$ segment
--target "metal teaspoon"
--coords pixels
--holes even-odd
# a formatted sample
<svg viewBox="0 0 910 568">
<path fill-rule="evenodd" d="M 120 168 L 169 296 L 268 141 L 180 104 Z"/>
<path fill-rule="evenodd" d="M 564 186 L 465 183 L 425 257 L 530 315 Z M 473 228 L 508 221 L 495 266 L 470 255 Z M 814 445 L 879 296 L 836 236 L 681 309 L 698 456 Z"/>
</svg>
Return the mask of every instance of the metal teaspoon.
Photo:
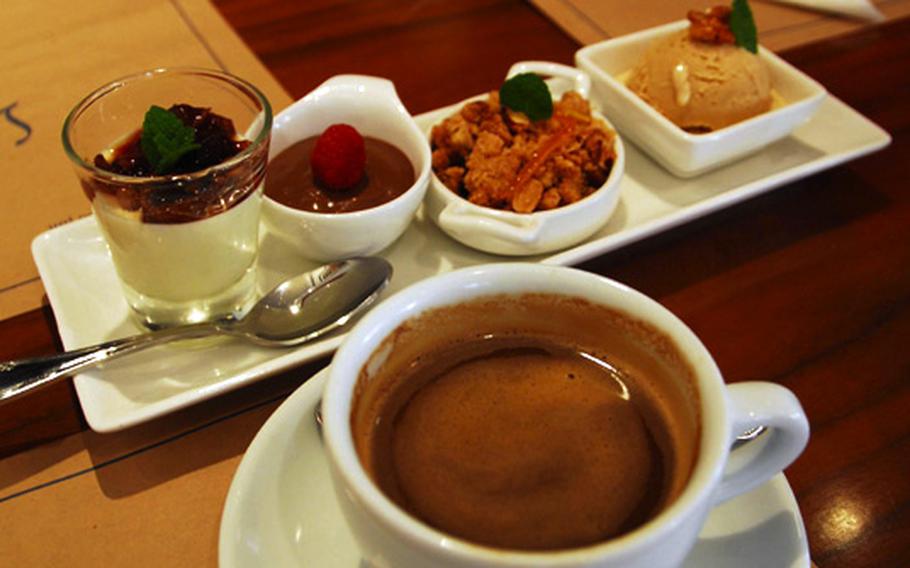
<svg viewBox="0 0 910 568">
<path fill-rule="evenodd" d="M 0 402 L 8 400 L 76 372 L 133 352 L 172 341 L 221 334 L 237 336 L 262 346 L 292 346 L 308 342 L 344 325 L 354 316 L 372 303 L 391 278 L 392 268 L 388 262 L 378 257 L 359 257 L 328 264 L 286 280 L 264 296 L 243 316 L 162 329 L 50 356 L 0 362 Z"/>
</svg>

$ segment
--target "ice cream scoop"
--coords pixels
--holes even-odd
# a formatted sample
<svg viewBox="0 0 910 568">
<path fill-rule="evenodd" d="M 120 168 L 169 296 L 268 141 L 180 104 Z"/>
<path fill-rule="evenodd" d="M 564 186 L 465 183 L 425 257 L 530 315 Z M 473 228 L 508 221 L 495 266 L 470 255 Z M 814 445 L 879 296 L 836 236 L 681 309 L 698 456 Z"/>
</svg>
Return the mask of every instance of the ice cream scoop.
<svg viewBox="0 0 910 568">
<path fill-rule="evenodd" d="M 694 132 L 706 132 L 722 128 L 770 110 L 772 103 L 770 71 L 759 56 L 732 44 L 706 43 L 692 40 L 687 30 L 682 30 L 652 44 L 643 55 L 639 63 L 633 70 L 628 82 L 629 88 L 655 109 L 682 128 Z"/>
</svg>

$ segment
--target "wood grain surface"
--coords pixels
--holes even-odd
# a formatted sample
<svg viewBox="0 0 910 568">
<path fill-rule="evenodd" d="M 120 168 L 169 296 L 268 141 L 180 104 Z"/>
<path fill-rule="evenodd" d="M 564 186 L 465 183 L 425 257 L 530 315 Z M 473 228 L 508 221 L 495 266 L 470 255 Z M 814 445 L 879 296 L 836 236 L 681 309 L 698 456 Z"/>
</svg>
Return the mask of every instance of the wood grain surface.
<svg viewBox="0 0 910 568">
<path fill-rule="evenodd" d="M 782 53 L 783 57 L 825 85 L 831 92 L 890 132 L 894 142 L 884 151 L 787 186 L 724 211 L 585 263 L 582 268 L 618 279 L 659 300 L 689 324 L 711 350 L 728 381 L 767 380 L 788 386 L 799 396 L 811 421 L 812 437 L 807 450 L 787 472 L 805 520 L 813 559 L 822 568 L 910 566 L 910 279 L 910 185 L 907 174 L 910 157 L 910 72 L 910 20 L 902 20 Z M 510 65 L 517 60 L 544 59 L 570 64 L 578 45 L 527 3 L 503 0 L 394 2 L 366 1 L 218 0 L 215 5 L 294 98 L 302 96 L 330 76 L 342 73 L 367 73 L 393 79 L 408 110 L 417 114 L 496 87 Z M 0 407 L 0 454 L 7 455 L 85 427 L 71 385 L 63 383 Z M 0 360 L 58 351 L 60 347 L 48 308 L 0 322 Z"/>
</svg>

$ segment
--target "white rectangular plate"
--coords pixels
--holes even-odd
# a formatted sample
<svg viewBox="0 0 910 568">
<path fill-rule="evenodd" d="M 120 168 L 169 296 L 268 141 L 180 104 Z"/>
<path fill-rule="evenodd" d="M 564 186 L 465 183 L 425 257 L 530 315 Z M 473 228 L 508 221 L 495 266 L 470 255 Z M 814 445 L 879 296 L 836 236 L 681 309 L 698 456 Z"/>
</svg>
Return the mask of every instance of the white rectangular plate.
<svg viewBox="0 0 910 568">
<path fill-rule="evenodd" d="M 891 140 L 886 132 L 837 99 L 828 96 L 812 119 L 788 137 L 752 156 L 699 177 L 683 180 L 672 176 L 633 146 L 627 143 L 626 173 L 622 182 L 620 203 L 607 225 L 582 244 L 550 256 L 519 259 L 494 256 L 465 247 L 445 235 L 420 213 L 408 231 L 383 254 L 396 270 L 387 294 L 424 278 L 460 267 L 490 262 L 524 260 L 569 266 L 724 208 L 764 192 L 885 147 Z M 338 335 L 298 348 L 264 349 L 229 338 L 210 342 L 158 347 L 75 376 L 75 387 L 89 426 L 99 432 L 115 431 L 155 418 L 333 352 L 343 337 Z M 130 318 L 105 245 L 92 218 L 85 218 L 43 233 L 35 239 L 31 248 L 65 347 L 72 349 L 140 332 Z M 315 267 L 276 237 L 264 231 L 259 266 L 260 290 L 266 290 L 286 277 Z M 447 117 L 456 107 L 448 107 L 417 116 L 417 122 L 425 129 Z"/>
</svg>

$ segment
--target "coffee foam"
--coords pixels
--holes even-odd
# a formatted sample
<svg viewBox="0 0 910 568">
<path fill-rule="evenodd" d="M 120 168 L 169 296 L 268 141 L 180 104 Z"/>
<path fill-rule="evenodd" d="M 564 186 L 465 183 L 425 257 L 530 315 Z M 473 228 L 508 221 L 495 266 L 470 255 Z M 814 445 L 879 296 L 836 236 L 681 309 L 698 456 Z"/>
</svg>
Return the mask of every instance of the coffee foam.
<svg viewBox="0 0 910 568">
<path fill-rule="evenodd" d="M 390 431 L 394 424 L 380 420 L 385 408 L 401 407 L 423 386 L 419 380 L 402 388 L 401 380 L 413 376 L 418 368 L 434 364 L 433 359 L 445 353 L 455 353 L 483 336 L 528 338 L 554 344 L 604 360 L 631 379 L 632 396 L 650 402 L 643 420 L 668 422 L 667 436 L 651 441 L 677 457 L 668 463 L 672 471 L 666 473 L 671 482 L 660 499 L 664 507 L 682 491 L 694 465 L 699 435 L 698 405 L 693 371 L 671 339 L 655 328 L 618 310 L 596 305 L 579 298 L 539 294 L 518 296 L 494 296 L 454 306 L 432 310 L 399 326 L 375 352 L 384 354 L 382 363 L 367 362 L 359 378 L 351 420 L 358 454 L 372 478 L 386 476 L 390 466 L 379 462 L 390 461 L 375 451 L 376 432 Z M 457 510 L 472 507 L 469 499 L 448 499 L 443 495 L 429 498 L 431 514 L 416 509 L 396 484 L 384 481 L 379 484 L 392 500 L 436 527 L 474 541 L 507 548 L 556 548 L 588 544 L 629 528 L 622 522 L 631 505 L 611 519 L 603 511 L 591 510 L 587 513 L 600 515 L 592 533 L 578 522 L 568 535 L 530 535 L 497 534 L 485 539 L 492 532 L 506 533 L 502 525 L 467 522 L 478 526 L 478 531 L 455 530 L 446 518 L 463 513 L 466 520 L 475 512 Z M 572 509 L 562 494 L 545 514 L 551 528 L 572 527 Z M 522 499 L 507 491 L 506 496 L 490 497 L 489 505 L 495 498 L 515 501 L 498 509 L 506 515 L 529 516 L 522 512 Z M 407 478 L 420 463 L 406 453 L 397 460 Z M 542 461 L 549 450 L 543 447 L 536 457 L 522 451 L 515 458 Z M 477 477 L 491 482 L 482 492 L 498 485 L 492 470 Z M 532 483 L 525 479 L 511 479 L 506 486 Z M 430 413 L 438 416 L 447 410 L 443 404 Z M 547 467 L 532 469 L 531 477 L 547 471 Z M 628 481 L 619 491 L 634 492 Z M 494 509 L 478 501 L 478 509 Z M 433 434 L 440 442 L 445 433 Z M 605 488 L 617 481 L 606 480 Z M 548 405 L 546 412 L 559 410 Z M 432 369 L 423 376 L 435 376 Z M 559 518 L 564 511 L 571 517 Z"/>
</svg>

